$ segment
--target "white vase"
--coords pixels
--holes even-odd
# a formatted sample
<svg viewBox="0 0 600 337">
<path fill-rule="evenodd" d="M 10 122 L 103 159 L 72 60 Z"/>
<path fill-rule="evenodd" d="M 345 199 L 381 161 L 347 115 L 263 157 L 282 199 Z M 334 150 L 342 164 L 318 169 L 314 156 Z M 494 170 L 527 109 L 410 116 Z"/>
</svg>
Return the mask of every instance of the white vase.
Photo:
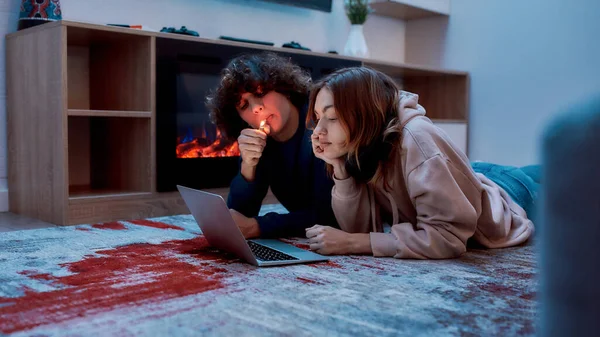
<svg viewBox="0 0 600 337">
<path fill-rule="evenodd" d="M 369 52 L 364 35 L 363 30 L 363 24 L 352 24 L 344 50 L 344 55 L 356 57 L 369 58 Z"/>
</svg>

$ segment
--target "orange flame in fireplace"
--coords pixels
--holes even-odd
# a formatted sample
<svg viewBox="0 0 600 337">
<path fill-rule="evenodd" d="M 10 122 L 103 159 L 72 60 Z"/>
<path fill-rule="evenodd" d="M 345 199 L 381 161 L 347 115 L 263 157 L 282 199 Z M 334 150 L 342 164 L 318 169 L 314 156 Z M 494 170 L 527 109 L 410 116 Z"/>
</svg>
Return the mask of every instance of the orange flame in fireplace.
<svg viewBox="0 0 600 337">
<path fill-rule="evenodd" d="M 221 136 L 221 132 L 217 129 L 216 139 L 212 144 L 204 145 L 200 144 L 198 137 L 190 141 L 179 144 L 176 149 L 177 158 L 207 158 L 240 156 L 239 147 L 237 141 L 231 143 Z M 202 136 L 205 136 L 204 131 Z"/>
</svg>

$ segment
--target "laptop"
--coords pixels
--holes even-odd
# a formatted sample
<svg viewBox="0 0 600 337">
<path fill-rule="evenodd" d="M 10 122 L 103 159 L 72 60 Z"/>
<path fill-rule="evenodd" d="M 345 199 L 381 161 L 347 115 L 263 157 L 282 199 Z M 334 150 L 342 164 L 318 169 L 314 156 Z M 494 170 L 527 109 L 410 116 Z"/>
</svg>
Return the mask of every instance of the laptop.
<svg viewBox="0 0 600 337">
<path fill-rule="evenodd" d="M 235 255 L 249 263 L 259 267 L 284 265 L 328 261 L 327 257 L 302 249 L 275 239 L 245 239 L 242 233 L 235 223 L 223 198 L 219 195 L 178 185 L 178 190 L 199 226 L 208 243 L 212 246 Z"/>
</svg>

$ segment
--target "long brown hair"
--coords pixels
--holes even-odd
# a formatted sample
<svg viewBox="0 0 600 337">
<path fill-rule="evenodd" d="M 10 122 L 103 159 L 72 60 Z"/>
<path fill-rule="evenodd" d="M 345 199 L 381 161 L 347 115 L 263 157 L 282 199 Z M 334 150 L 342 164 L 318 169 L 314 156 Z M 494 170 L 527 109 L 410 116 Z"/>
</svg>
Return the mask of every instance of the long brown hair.
<svg viewBox="0 0 600 337">
<path fill-rule="evenodd" d="M 349 150 L 346 161 L 346 167 L 356 166 L 357 170 L 350 172 L 355 178 L 363 173 L 361 178 L 367 182 L 372 182 L 385 177 L 386 161 L 390 153 L 397 145 L 400 133 L 398 112 L 399 108 L 399 88 L 392 78 L 385 74 L 368 67 L 351 67 L 337 70 L 321 79 L 313 84 L 310 91 L 309 106 L 306 121 L 307 128 L 314 128 L 317 123 L 314 107 L 317 95 L 322 88 L 328 88 L 333 95 L 334 104 L 339 122 L 346 133 L 348 140 L 347 145 Z M 328 164 L 328 171 L 332 173 L 332 168 Z"/>
</svg>

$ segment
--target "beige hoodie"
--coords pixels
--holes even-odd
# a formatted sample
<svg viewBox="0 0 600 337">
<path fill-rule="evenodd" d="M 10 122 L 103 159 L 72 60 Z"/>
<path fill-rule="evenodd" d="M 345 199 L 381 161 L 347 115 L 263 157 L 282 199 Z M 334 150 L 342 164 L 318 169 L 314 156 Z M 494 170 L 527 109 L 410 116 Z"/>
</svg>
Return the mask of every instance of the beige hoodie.
<svg viewBox="0 0 600 337">
<path fill-rule="evenodd" d="M 446 134 L 426 117 L 424 108 L 418 104 L 418 95 L 402 91 L 399 113 L 402 127 L 398 152 L 389 156 L 395 163 L 386 175 L 392 189 L 385 190 L 382 182 L 373 185 L 359 184 L 352 178 L 339 180 L 334 177 L 335 185 L 332 191 L 332 206 L 341 229 L 351 233 L 369 233 L 374 256 L 392 256 L 398 258 L 433 259 L 451 258 L 459 256 L 466 251 L 466 242 L 471 237 L 487 248 L 499 248 L 522 244 L 533 234 L 534 227 L 523 209 L 499 186 L 483 175 L 473 171 L 467 157 L 449 138 Z M 383 232 L 383 222 L 392 223 L 391 232 Z"/>
</svg>

